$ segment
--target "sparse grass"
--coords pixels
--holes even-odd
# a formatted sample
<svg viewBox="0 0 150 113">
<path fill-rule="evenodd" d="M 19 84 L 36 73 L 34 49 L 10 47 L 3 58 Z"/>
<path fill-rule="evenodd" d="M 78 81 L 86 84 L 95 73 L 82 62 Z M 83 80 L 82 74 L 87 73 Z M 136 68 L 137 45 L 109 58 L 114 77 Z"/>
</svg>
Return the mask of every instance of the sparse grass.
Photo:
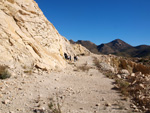
<svg viewBox="0 0 150 113">
<path fill-rule="evenodd" d="M 93 62 L 94 64 L 97 68 L 99 71 L 101 69 L 100 60 L 99 62 L 98 58 L 94 57 Z"/>
<path fill-rule="evenodd" d="M 80 70 L 84 72 L 88 72 L 90 68 L 86 63 L 84 65 L 80 66 L 79 66 L 75 69 L 73 70 L 75 71 L 79 71 Z"/>
<path fill-rule="evenodd" d="M 26 73 L 30 75 L 33 73 L 32 69 L 28 70 L 25 70 L 24 73 Z"/>
<path fill-rule="evenodd" d="M 62 113 L 61 108 L 58 97 L 57 95 L 56 100 L 55 102 L 53 98 L 50 98 L 50 103 L 48 105 L 50 112 L 51 113 Z"/>
<path fill-rule="evenodd" d="M 126 88 L 124 89 L 128 88 L 129 84 L 130 83 L 122 79 L 116 79 L 116 83 L 118 84 L 120 88 Z"/>
<path fill-rule="evenodd" d="M 126 81 L 122 79 L 116 79 L 116 84 L 118 85 L 119 89 L 124 96 L 129 96 L 129 88 L 128 90 L 129 86 L 129 82 Z"/>
<path fill-rule="evenodd" d="M 24 73 L 31 75 L 33 72 L 33 68 L 34 66 L 33 65 L 29 66 L 24 65 L 23 67 L 24 71 Z"/>
<path fill-rule="evenodd" d="M 4 79 L 12 77 L 11 76 L 11 75 L 8 70 L 7 66 L 0 66 L 0 79 Z"/>
<path fill-rule="evenodd" d="M 87 66 L 79 66 L 79 69 L 85 72 L 85 71 L 89 71 L 90 68 Z"/>
<path fill-rule="evenodd" d="M 49 113 L 61 113 L 61 111 L 59 105 L 60 104 L 55 104 L 52 102 L 50 102 L 50 104 L 48 106 L 51 112 Z"/>
<path fill-rule="evenodd" d="M 125 106 L 123 102 L 119 101 L 118 100 L 117 104 L 119 108 L 117 108 L 121 110 L 125 109 Z"/>
<path fill-rule="evenodd" d="M 109 71 L 104 71 L 103 74 L 107 77 L 111 79 L 115 79 L 116 77 L 117 76 L 113 73 Z"/>
</svg>

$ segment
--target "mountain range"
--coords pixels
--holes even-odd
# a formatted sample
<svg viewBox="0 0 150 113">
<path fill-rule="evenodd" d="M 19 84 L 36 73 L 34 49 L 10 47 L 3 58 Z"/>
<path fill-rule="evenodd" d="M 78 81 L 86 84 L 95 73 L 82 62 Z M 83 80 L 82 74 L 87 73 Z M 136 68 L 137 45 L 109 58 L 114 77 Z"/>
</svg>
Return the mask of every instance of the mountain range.
<svg viewBox="0 0 150 113">
<path fill-rule="evenodd" d="M 150 57 L 150 47 L 149 45 L 145 45 L 133 46 L 127 43 L 120 39 L 116 39 L 108 43 L 97 45 L 89 41 L 77 40 L 79 41 L 75 42 L 72 40 L 70 40 L 70 43 L 75 44 L 75 43 L 80 44 L 85 47 L 90 51 L 93 53 L 98 54 L 112 54 L 120 56 L 131 57 Z"/>
</svg>

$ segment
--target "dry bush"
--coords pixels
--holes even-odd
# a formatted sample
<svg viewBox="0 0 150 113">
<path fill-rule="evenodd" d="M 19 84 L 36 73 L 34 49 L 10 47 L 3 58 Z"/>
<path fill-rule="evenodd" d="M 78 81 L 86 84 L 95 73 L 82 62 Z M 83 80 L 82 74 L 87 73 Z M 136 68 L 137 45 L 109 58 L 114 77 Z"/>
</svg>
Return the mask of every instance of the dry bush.
<svg viewBox="0 0 150 113">
<path fill-rule="evenodd" d="M 90 67 L 86 66 L 79 66 L 78 68 L 83 71 L 89 71 Z"/>
<path fill-rule="evenodd" d="M 126 60 L 124 59 L 120 59 L 119 66 L 121 69 L 127 69 L 128 67 L 127 68 L 128 65 Z"/>
<path fill-rule="evenodd" d="M 136 73 L 136 75 L 134 76 L 128 76 L 128 78 L 124 81 L 130 83 L 126 86 L 128 86 L 126 89 L 129 95 L 134 102 L 138 107 L 144 111 L 149 110 L 150 110 L 150 87 L 149 88 L 150 84 L 150 77 L 148 80 L 146 76 L 142 76 L 144 75 L 140 73 Z M 121 90 L 121 87 L 120 88 Z"/>
<path fill-rule="evenodd" d="M 61 110 L 59 102 L 55 102 L 52 97 L 51 99 L 50 97 L 50 104 L 49 102 L 48 106 L 50 110 L 50 113 L 62 113 Z"/>
<path fill-rule="evenodd" d="M 24 72 L 25 73 L 29 74 L 30 76 L 33 72 L 34 65 L 33 64 L 30 66 L 23 65 L 25 66 L 23 66 Z"/>
<path fill-rule="evenodd" d="M 118 69 L 116 70 L 127 69 L 128 70 L 131 66 L 132 68 L 131 64 L 133 64 L 125 59 L 118 57 L 113 57 L 111 60 L 111 65 L 116 68 Z"/>
<path fill-rule="evenodd" d="M 99 58 L 93 57 L 93 62 L 94 64 L 97 68 L 99 71 L 101 68 L 100 61 L 97 59 Z"/>
<path fill-rule="evenodd" d="M 150 67 L 148 66 L 147 66 L 140 64 L 136 64 L 135 66 L 134 64 L 133 70 L 134 74 L 136 72 L 142 72 L 144 74 L 150 74 Z"/>
<path fill-rule="evenodd" d="M 49 109 L 49 113 L 62 113 L 61 108 L 63 106 L 64 100 L 65 99 L 59 98 L 58 94 L 56 94 L 56 97 L 52 98 L 49 99 L 49 104 L 48 105 Z"/>
<path fill-rule="evenodd" d="M 125 69 L 129 71 L 131 74 L 133 71 L 133 70 L 135 63 L 129 60 L 128 60 L 121 58 L 119 61 L 119 69 Z"/>
<path fill-rule="evenodd" d="M 8 70 L 7 66 L 0 66 L 0 79 L 3 79 L 10 78 L 11 75 L 8 71 Z"/>
<path fill-rule="evenodd" d="M 80 70 L 84 72 L 88 72 L 90 68 L 87 64 L 84 64 L 84 65 L 76 67 L 77 68 L 73 71 L 79 71 Z"/>
<path fill-rule="evenodd" d="M 33 73 L 33 70 L 29 69 L 31 70 L 25 70 L 24 73 L 26 73 L 30 75 Z"/>
<path fill-rule="evenodd" d="M 111 57 L 111 62 L 110 62 L 112 66 L 118 69 L 119 71 L 119 59 L 117 57 L 113 57 L 112 59 Z"/>
<path fill-rule="evenodd" d="M 102 71 L 103 74 L 107 77 L 111 79 L 115 79 L 116 77 L 117 76 L 113 73 L 109 71 Z"/>
<path fill-rule="evenodd" d="M 149 88 L 150 84 L 150 78 L 148 79 L 140 73 L 136 73 L 136 75 L 134 76 L 129 75 L 126 79 L 114 78 L 116 82 L 115 81 L 116 86 L 115 87 L 120 90 L 121 93 L 126 97 L 130 97 L 133 101 L 136 106 L 143 111 L 147 111 L 150 110 L 150 86 Z"/>
<path fill-rule="evenodd" d="M 124 96 L 129 96 L 129 82 L 126 81 L 122 79 L 118 79 L 117 77 L 116 82 L 117 86 L 118 84 L 119 89 Z"/>
</svg>

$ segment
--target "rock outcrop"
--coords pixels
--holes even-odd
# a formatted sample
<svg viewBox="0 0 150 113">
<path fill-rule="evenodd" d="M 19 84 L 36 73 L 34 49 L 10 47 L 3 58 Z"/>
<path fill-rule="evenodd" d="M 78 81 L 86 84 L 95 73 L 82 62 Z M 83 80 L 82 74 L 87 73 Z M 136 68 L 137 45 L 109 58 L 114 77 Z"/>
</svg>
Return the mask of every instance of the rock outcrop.
<svg viewBox="0 0 150 113">
<path fill-rule="evenodd" d="M 0 0 L 0 54 L 0 62 L 1 64 L 5 64 L 11 67 L 16 67 L 17 65 L 22 66 L 28 66 L 33 65 L 39 68 L 48 70 L 53 69 L 64 67 L 65 67 L 65 63 L 66 63 L 63 57 L 64 53 L 65 52 L 71 55 L 76 54 L 76 50 L 72 47 L 70 43 L 67 39 L 60 35 L 53 25 L 48 21 L 39 8 L 37 4 L 34 0 Z"/>
</svg>

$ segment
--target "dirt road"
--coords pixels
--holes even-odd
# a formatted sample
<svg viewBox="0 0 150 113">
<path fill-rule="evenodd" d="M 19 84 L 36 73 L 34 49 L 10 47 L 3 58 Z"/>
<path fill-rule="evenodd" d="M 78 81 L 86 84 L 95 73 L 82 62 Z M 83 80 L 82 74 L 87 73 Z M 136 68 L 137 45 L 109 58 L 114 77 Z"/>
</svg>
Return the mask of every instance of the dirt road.
<svg viewBox="0 0 150 113">
<path fill-rule="evenodd" d="M 49 74 L 45 72 L 41 72 L 35 71 L 31 74 L 26 73 L 26 74 L 15 75 L 10 78 L 6 80 L 0 80 L 0 113 L 29 113 L 38 112 L 38 110 L 41 110 L 41 113 L 48 113 L 49 107 L 48 109 L 48 104 L 54 100 L 54 102 L 58 102 L 60 106 L 62 113 L 132 113 L 130 109 L 130 105 L 129 101 L 123 100 L 118 91 L 112 90 L 113 86 L 113 80 L 107 78 L 101 73 L 97 70 L 93 63 L 93 56 L 83 56 L 78 58 L 80 59 L 76 62 L 69 63 L 66 68 L 62 71 L 58 72 L 53 72 Z M 83 71 L 76 67 L 81 67 L 85 65 L 91 68 L 87 71 Z"/>
</svg>

